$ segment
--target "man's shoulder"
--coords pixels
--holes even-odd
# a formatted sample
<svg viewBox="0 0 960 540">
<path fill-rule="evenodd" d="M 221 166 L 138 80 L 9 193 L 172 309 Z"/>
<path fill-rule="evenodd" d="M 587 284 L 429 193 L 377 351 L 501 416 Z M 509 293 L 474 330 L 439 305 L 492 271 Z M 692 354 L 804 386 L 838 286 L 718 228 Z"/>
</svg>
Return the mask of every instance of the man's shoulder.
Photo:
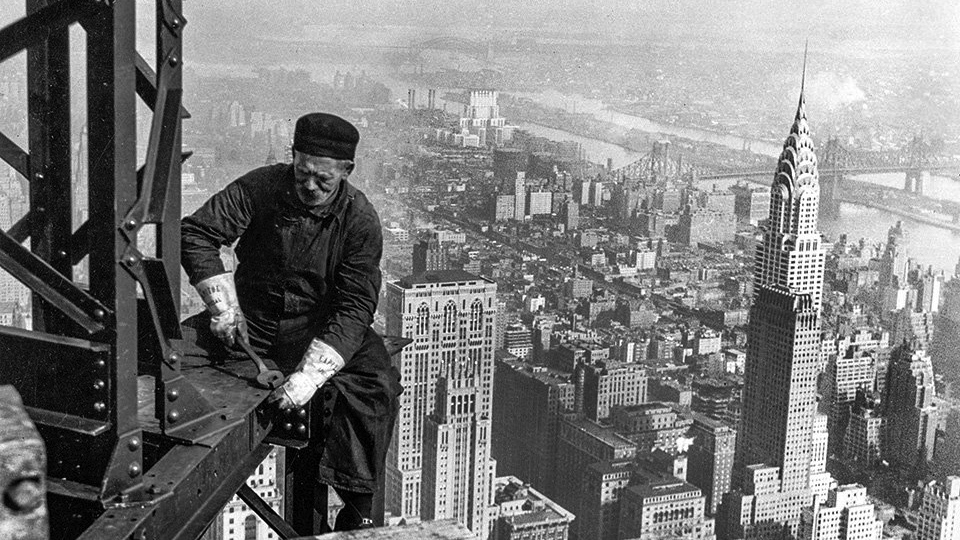
<svg viewBox="0 0 960 540">
<path fill-rule="evenodd" d="M 259 167 L 248 172 L 235 181 L 239 185 L 246 190 L 254 192 L 272 191 L 280 187 L 282 179 L 289 169 L 289 164 L 281 163 Z"/>
<path fill-rule="evenodd" d="M 347 190 L 347 196 L 351 202 L 350 206 L 353 212 L 364 214 L 369 213 L 376 215 L 376 210 L 373 204 L 365 194 L 364 192 L 351 183 L 347 182 L 346 184 Z"/>
</svg>

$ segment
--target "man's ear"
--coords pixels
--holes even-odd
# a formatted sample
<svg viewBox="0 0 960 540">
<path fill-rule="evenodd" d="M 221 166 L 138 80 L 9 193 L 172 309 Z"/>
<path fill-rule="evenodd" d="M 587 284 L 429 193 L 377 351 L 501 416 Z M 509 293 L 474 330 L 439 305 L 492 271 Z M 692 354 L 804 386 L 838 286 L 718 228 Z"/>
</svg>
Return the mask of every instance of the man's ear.
<svg viewBox="0 0 960 540">
<path fill-rule="evenodd" d="M 345 174 L 347 177 L 351 174 L 355 167 L 355 162 L 351 160 L 349 161 L 348 161 L 343 165 Z"/>
</svg>

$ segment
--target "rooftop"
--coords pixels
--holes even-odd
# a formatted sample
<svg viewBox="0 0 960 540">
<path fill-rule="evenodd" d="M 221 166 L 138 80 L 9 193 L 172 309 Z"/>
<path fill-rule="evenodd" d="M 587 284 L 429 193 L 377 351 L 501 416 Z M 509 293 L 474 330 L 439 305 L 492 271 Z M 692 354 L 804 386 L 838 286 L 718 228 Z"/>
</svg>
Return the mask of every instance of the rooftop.
<svg viewBox="0 0 960 540">
<path fill-rule="evenodd" d="M 448 283 L 453 283 L 465 285 L 471 283 L 486 283 L 491 284 L 495 282 L 462 270 L 434 270 L 411 275 L 394 282 L 399 286 L 403 288 L 411 288 L 417 285 Z"/>
</svg>

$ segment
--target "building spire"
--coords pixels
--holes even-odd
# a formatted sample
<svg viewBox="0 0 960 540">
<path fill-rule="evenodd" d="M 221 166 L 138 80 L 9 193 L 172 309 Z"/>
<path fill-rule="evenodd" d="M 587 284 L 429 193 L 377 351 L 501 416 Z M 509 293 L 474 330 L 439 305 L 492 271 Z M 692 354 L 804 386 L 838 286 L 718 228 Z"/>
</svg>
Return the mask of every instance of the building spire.
<svg viewBox="0 0 960 540">
<path fill-rule="evenodd" d="M 805 43 L 804 54 L 802 67 L 801 86 L 798 107 L 796 116 L 796 120 L 805 119 L 805 100 L 804 96 L 805 86 L 805 80 L 807 60 L 809 39 Z"/>
</svg>

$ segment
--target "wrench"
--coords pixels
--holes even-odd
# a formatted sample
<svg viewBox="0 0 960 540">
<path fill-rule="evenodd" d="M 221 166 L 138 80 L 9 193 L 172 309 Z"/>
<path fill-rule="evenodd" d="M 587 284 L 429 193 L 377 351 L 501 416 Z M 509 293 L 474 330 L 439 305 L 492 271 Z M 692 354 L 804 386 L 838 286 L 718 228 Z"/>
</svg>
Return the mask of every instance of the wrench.
<svg viewBox="0 0 960 540">
<path fill-rule="evenodd" d="M 259 356 L 252 348 L 248 341 L 238 337 L 237 341 L 239 342 L 243 350 L 255 363 L 258 369 L 258 374 L 256 378 L 256 382 L 260 387 L 268 389 L 273 389 L 277 388 L 281 385 L 285 378 L 281 372 L 277 370 L 271 370 L 267 368 L 263 361 Z"/>
</svg>

